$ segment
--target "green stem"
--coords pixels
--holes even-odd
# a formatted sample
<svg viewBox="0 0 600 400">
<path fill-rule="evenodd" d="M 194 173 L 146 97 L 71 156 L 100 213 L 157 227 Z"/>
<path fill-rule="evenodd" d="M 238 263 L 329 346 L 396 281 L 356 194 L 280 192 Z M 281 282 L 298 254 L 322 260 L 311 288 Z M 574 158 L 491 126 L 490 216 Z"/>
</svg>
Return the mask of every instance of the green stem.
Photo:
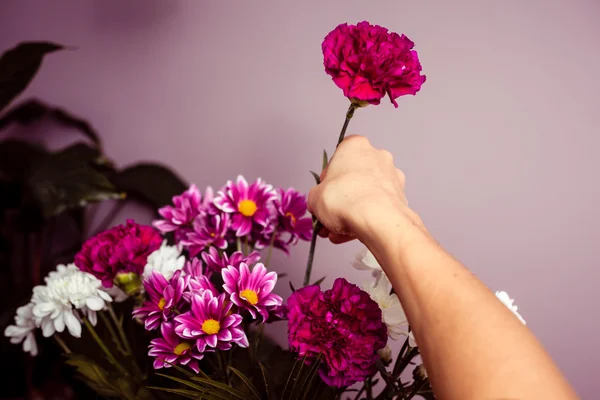
<svg viewBox="0 0 600 400">
<path fill-rule="evenodd" d="M 129 372 L 119 363 L 99 336 L 87 318 L 84 318 L 83 320 L 86 327 L 96 342 L 105 354 L 112 365 L 116 367 L 121 374 L 125 376 L 129 376 Z"/>
<path fill-rule="evenodd" d="M 99 314 L 103 322 L 106 326 L 107 327 L 112 338 L 116 346 L 118 351 L 122 354 L 126 355 L 127 353 L 125 349 L 123 347 L 116 332 L 111 323 L 109 319 L 105 314 L 105 313 L 101 311 L 97 314 Z"/>
<path fill-rule="evenodd" d="M 69 354 L 73 353 L 71 351 L 65 342 L 56 334 L 53 336 L 55 340 L 59 345 L 62 349 L 65 354 Z"/>
<path fill-rule="evenodd" d="M 226 358 L 225 354 L 222 350 L 218 350 L 219 365 L 221 369 L 225 379 L 225 383 L 228 385 L 230 384 Z"/>
<path fill-rule="evenodd" d="M 249 249 L 250 249 L 248 236 L 245 236 L 244 245 L 244 254 L 246 257 L 249 253 Z"/>
<path fill-rule="evenodd" d="M 132 350 L 126 335 L 123 329 L 122 324 L 117 317 L 111 304 L 110 303 L 106 305 L 108 306 L 107 307 L 112 320 L 117 328 L 120 337 L 126 351 L 128 355 L 132 354 Z"/>
<path fill-rule="evenodd" d="M 311 276 L 317 237 L 319 232 L 323 226 L 318 220 L 314 225 L 313 233 L 311 239 L 311 243 L 307 263 L 304 281 L 304 286 L 308 286 L 310 283 L 310 276 Z M 346 113 L 346 117 L 337 142 L 336 149 L 344 139 L 349 123 L 352 118 L 357 107 L 357 105 L 351 103 Z"/>
<path fill-rule="evenodd" d="M 265 264 L 266 268 L 269 264 L 271 258 L 275 240 L 276 238 L 277 230 L 274 230 L 273 235 L 271 239 L 270 244 L 265 262 L 264 266 Z"/>
<path fill-rule="evenodd" d="M 407 398 L 407 400 L 413 399 L 412 398 L 416 395 L 417 395 L 419 391 L 427 385 L 428 381 L 429 380 L 425 379 L 419 385 L 415 385 L 413 388 L 413 389 Z"/>
<path fill-rule="evenodd" d="M 237 247 L 237 251 L 241 252 L 242 250 L 242 245 L 241 238 L 238 237 L 236 241 Z"/>
<path fill-rule="evenodd" d="M 368 400 L 373 400 L 372 385 L 372 383 L 371 378 L 368 378 L 365 382 L 366 391 L 366 395 Z"/>
</svg>

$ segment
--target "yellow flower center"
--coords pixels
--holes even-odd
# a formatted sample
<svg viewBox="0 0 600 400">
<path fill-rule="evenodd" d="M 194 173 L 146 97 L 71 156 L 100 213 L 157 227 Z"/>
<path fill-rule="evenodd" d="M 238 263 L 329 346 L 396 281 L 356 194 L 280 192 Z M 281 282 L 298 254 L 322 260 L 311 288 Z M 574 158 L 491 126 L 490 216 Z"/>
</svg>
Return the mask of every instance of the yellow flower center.
<svg viewBox="0 0 600 400">
<path fill-rule="evenodd" d="M 285 215 L 286 217 L 290 217 L 292 225 L 294 225 L 296 222 L 296 218 L 291 212 L 287 212 Z"/>
<path fill-rule="evenodd" d="M 258 296 L 256 292 L 254 290 L 246 289 L 247 290 L 243 290 L 240 294 L 241 299 L 242 298 L 252 305 L 253 305 L 257 304 L 258 300 Z"/>
<path fill-rule="evenodd" d="M 158 303 L 158 308 L 161 310 L 163 310 L 166 304 L 166 300 L 163 298 L 161 298 Z"/>
<path fill-rule="evenodd" d="M 193 345 L 189 342 L 183 342 L 179 344 L 174 348 L 174 354 L 178 355 L 178 356 L 182 354 L 186 351 L 190 349 L 192 346 Z"/>
<path fill-rule="evenodd" d="M 238 206 L 238 211 L 243 215 L 247 217 L 252 217 L 255 213 L 257 209 L 257 204 L 252 200 L 246 200 L 248 199 L 240 201 L 240 202 Z"/>
<path fill-rule="evenodd" d="M 211 231 L 210 236 L 214 238 L 216 236 L 214 232 L 212 232 Z"/>
<path fill-rule="evenodd" d="M 203 322 L 201 329 L 207 334 L 217 334 L 220 330 L 220 325 L 219 321 L 212 319 L 208 319 Z"/>
</svg>

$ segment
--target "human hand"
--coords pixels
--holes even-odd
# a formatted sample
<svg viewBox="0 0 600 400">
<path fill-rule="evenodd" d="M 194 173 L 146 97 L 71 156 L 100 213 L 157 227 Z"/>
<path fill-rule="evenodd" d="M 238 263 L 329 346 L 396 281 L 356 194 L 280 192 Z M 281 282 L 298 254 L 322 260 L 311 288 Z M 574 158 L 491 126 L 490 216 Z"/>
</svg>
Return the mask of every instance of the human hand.
<svg viewBox="0 0 600 400">
<path fill-rule="evenodd" d="M 315 214 L 324 227 L 320 235 L 329 237 L 333 243 L 342 243 L 356 237 L 364 243 L 381 220 L 391 213 L 395 215 L 399 213 L 408 216 L 420 225 L 422 221 L 408 208 L 404 190 L 405 178 L 403 172 L 395 167 L 391 153 L 385 150 L 375 149 L 363 136 L 348 136 L 338 147 L 329 164 L 322 174 L 321 183 L 310 191 L 308 199 L 309 210 Z"/>
</svg>

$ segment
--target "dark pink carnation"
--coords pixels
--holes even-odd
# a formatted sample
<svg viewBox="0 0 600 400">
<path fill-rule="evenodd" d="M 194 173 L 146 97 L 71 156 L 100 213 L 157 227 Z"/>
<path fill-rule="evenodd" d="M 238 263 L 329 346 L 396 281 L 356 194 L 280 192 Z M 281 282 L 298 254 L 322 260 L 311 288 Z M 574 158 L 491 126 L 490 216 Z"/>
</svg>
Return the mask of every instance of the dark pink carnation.
<svg viewBox="0 0 600 400">
<path fill-rule="evenodd" d="M 395 99 L 404 95 L 417 93 L 425 81 L 426 77 L 420 74 L 422 69 L 416 51 L 412 50 L 414 43 L 404 35 L 399 35 L 382 27 L 364 21 L 355 25 L 341 24 L 326 36 L 322 45 L 325 69 L 336 84 L 351 101 L 357 100 L 374 104 L 379 104 L 381 99 L 387 94 L 394 106 L 398 106 Z"/>
<path fill-rule="evenodd" d="M 307 286 L 294 292 L 288 299 L 288 337 L 291 350 L 298 353 L 300 357 L 307 356 L 307 362 L 312 363 L 321 354 L 322 365 L 319 371 L 321 378 L 330 386 L 343 387 L 364 380 L 373 374 L 378 356 L 377 351 L 385 347 L 387 340 L 387 329 L 382 320 L 382 313 L 377 303 L 370 298 L 369 294 L 342 278 L 337 278 L 331 290 L 321 292 L 318 285 Z"/>
<path fill-rule="evenodd" d="M 151 227 L 137 224 L 132 220 L 128 220 L 126 225 L 120 225 L 103 232 L 87 240 L 75 257 L 74 262 L 78 268 L 95 276 L 102 281 L 103 286 L 112 287 L 116 275 L 123 272 L 131 272 L 142 274 L 149 255 L 160 247 L 163 240 L 158 232 Z"/>
</svg>

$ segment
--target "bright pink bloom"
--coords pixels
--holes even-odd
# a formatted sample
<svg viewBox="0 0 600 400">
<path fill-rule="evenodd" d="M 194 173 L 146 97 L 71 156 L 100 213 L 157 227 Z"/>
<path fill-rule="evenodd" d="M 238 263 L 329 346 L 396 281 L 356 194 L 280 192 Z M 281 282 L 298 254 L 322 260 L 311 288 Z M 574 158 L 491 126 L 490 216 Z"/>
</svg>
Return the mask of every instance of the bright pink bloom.
<svg viewBox="0 0 600 400">
<path fill-rule="evenodd" d="M 224 212 L 232 215 L 232 220 L 231 229 L 235 230 L 235 234 L 238 238 L 249 234 L 255 224 L 264 227 L 269 223 L 270 219 L 272 204 L 276 195 L 271 185 L 266 184 L 259 178 L 249 186 L 244 177 L 239 175 L 235 184 L 229 180 L 224 189 L 219 192 L 216 197 L 214 203 L 217 208 Z"/>
<path fill-rule="evenodd" d="M 226 213 L 220 212 L 214 215 L 210 214 L 202 214 L 197 216 L 193 222 L 193 229 L 185 234 L 185 238 L 181 239 L 180 244 L 187 248 L 190 254 L 190 257 L 194 257 L 209 246 L 214 246 L 222 249 L 226 249 L 228 244 L 226 238 L 228 232 L 231 225 L 230 220 L 230 216 Z"/>
<path fill-rule="evenodd" d="M 183 311 L 182 306 L 184 292 L 187 288 L 190 276 L 181 276 L 183 271 L 177 270 L 168 282 L 159 271 L 152 271 L 152 273 L 148 278 L 144 280 L 144 288 L 148 296 L 149 300 L 145 301 L 143 305 L 133 311 L 133 316 L 142 320 L 147 330 L 153 330 L 159 327 L 163 323 L 171 320 L 177 312 Z"/>
<path fill-rule="evenodd" d="M 248 347 L 249 343 L 245 333 L 241 325 L 242 321 L 242 316 L 236 313 L 230 313 L 233 303 L 226 301 L 226 294 L 215 297 L 210 290 L 206 290 L 200 294 L 194 294 L 191 299 L 191 310 L 188 312 L 175 317 L 175 331 L 180 337 L 190 340 L 196 340 L 196 346 L 200 352 L 204 352 L 207 347 L 212 349 L 227 350 L 231 349 L 232 344 L 237 344 L 241 347 Z"/>
<path fill-rule="evenodd" d="M 421 72 L 422 68 L 416 51 L 412 50 L 414 43 L 404 35 L 390 32 L 385 28 L 364 21 L 354 25 L 342 24 L 337 27 L 326 36 L 322 45 L 325 70 L 332 78 L 335 84 L 343 90 L 344 95 L 352 101 L 358 100 L 372 104 L 379 104 L 381 99 L 387 94 L 394 106 L 398 107 L 395 99 L 401 96 L 409 94 L 415 95 L 420 89 L 426 78 Z"/>
<path fill-rule="evenodd" d="M 174 365 L 186 365 L 198 374 L 200 370 L 197 360 L 201 360 L 204 354 L 198 350 L 193 341 L 182 340 L 176 333 L 171 323 L 163 323 L 161 327 L 161 337 L 151 340 L 149 348 L 149 356 L 156 357 L 153 365 L 155 369 L 168 368 Z"/>
<path fill-rule="evenodd" d="M 78 268 L 93 275 L 102 281 L 104 287 L 112 287 L 116 275 L 123 272 L 131 272 L 142 274 L 149 255 L 160 247 L 163 239 L 158 232 L 151 227 L 137 224 L 132 220 L 128 220 L 126 225 L 119 225 L 101 233 L 87 240 L 83 245 L 81 250 L 76 254 L 74 262 Z"/>
<path fill-rule="evenodd" d="M 289 243 L 295 244 L 299 238 L 307 241 L 311 239 L 313 227 L 312 218 L 306 216 L 307 212 L 307 203 L 306 196 L 292 188 L 287 190 L 281 189 L 277 190 L 279 196 L 274 203 L 278 212 L 279 222 L 277 231 L 283 233 L 285 232 L 290 234 Z"/>
<path fill-rule="evenodd" d="M 229 266 L 232 266 L 238 269 L 242 262 L 252 266 L 260 260 L 260 253 L 255 251 L 246 256 L 240 251 L 236 251 L 229 256 L 224 252 L 220 253 L 216 248 L 212 247 L 202 254 L 202 258 L 206 265 L 206 269 L 205 274 L 210 276 L 211 272 L 221 273 L 221 270 Z"/>
<path fill-rule="evenodd" d="M 213 193 L 212 188 L 207 187 L 203 198 L 196 185 L 192 184 L 188 190 L 181 194 L 173 197 L 173 206 L 169 205 L 163 207 L 158 210 L 159 214 L 165 219 L 153 221 L 154 227 L 163 233 L 174 232 L 176 242 L 185 238 L 187 233 L 192 231 L 192 225 L 197 216 L 209 212 L 213 199 Z"/>
<path fill-rule="evenodd" d="M 256 264 L 251 271 L 245 263 L 241 263 L 239 269 L 232 266 L 222 270 L 223 288 L 230 296 L 230 300 L 241 309 L 245 309 L 249 311 L 253 318 L 257 319 L 256 312 L 260 313 L 263 318 L 263 322 L 267 320 L 269 316 L 269 310 L 273 307 L 282 305 L 282 298 L 272 292 L 277 281 L 277 273 L 268 271 L 262 263 Z"/>
<path fill-rule="evenodd" d="M 330 386 L 343 387 L 364 380 L 373 374 L 378 356 L 377 351 L 385 347 L 387 340 L 387 329 L 382 320 L 382 312 L 378 305 L 370 298 L 369 294 L 342 278 L 337 278 L 332 288 L 322 293 L 317 285 L 308 286 L 294 292 L 288 299 L 288 339 L 291 350 L 298 353 L 300 357 L 307 356 L 307 362 L 312 363 L 320 355 L 323 363 L 319 372 L 322 379 Z"/>
</svg>

